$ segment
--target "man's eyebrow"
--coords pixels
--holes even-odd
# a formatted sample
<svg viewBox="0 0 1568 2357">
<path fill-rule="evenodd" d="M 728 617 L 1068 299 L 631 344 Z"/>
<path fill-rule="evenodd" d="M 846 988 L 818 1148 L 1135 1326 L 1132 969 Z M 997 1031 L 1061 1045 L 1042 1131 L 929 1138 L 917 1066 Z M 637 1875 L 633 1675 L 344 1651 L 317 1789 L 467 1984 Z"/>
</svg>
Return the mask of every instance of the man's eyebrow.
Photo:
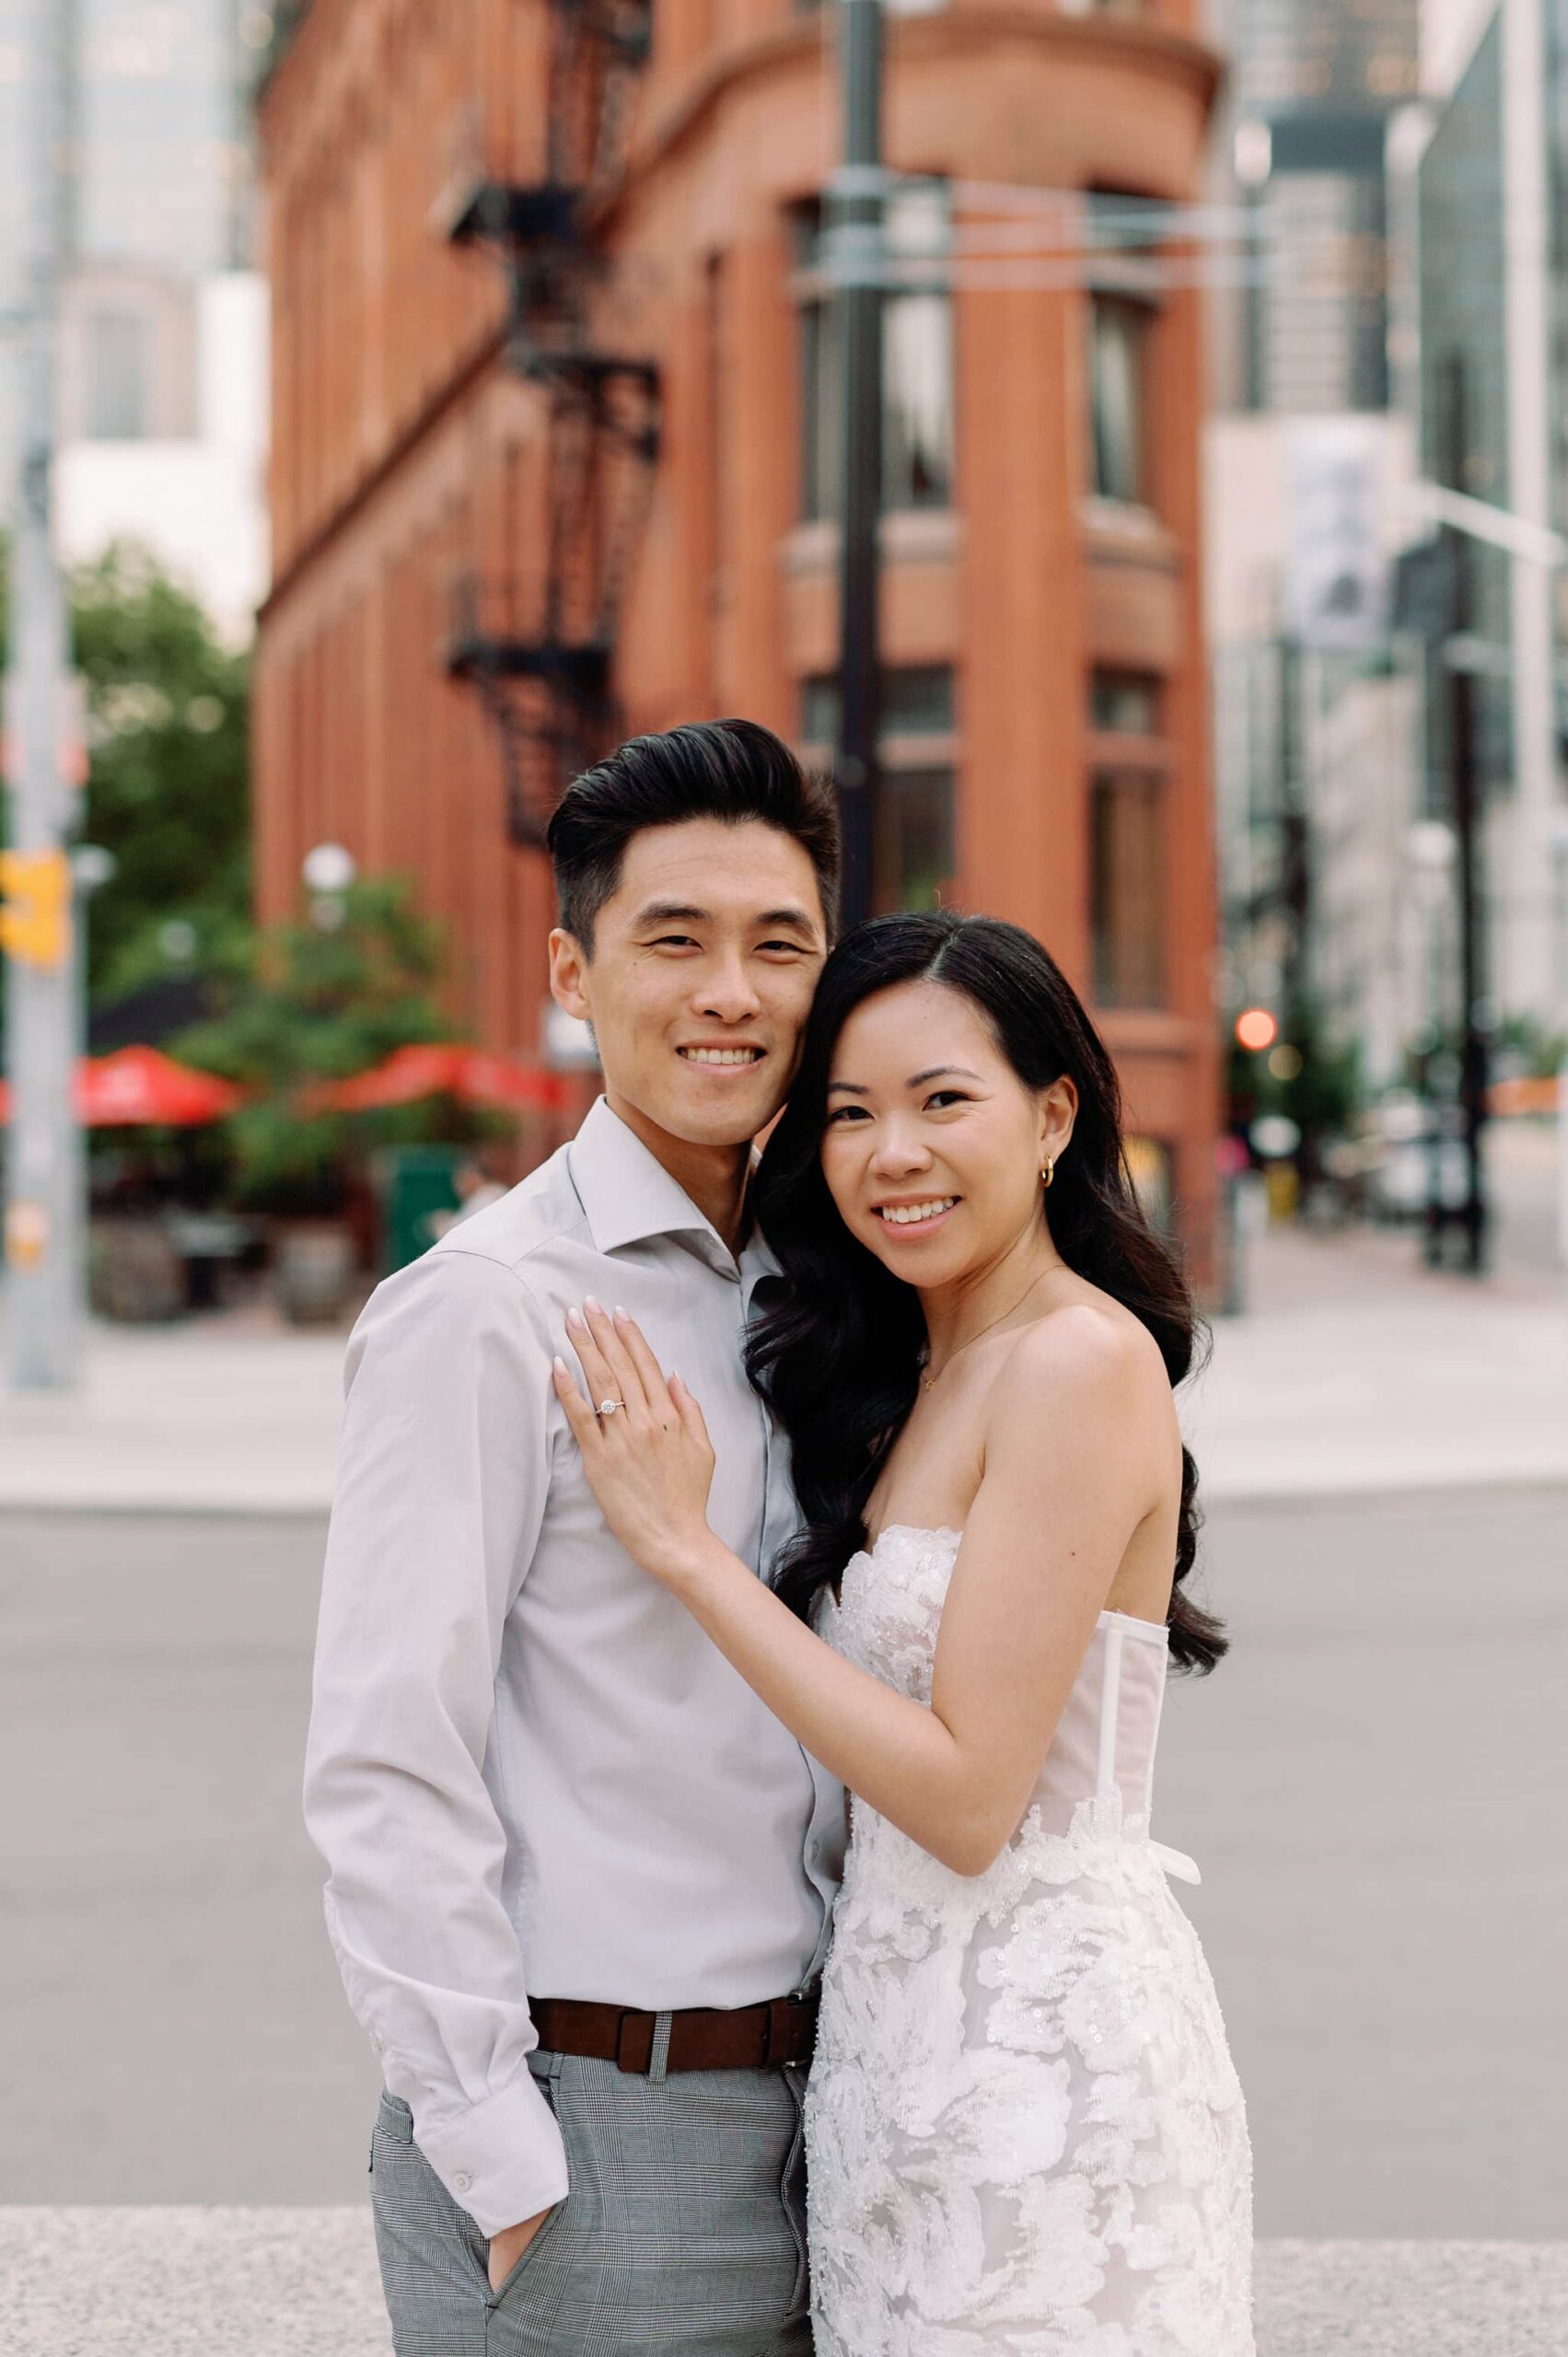
<svg viewBox="0 0 1568 2357">
<path fill-rule="evenodd" d="M 711 912 L 700 907 L 666 900 L 656 900 L 645 905 L 638 913 L 633 922 L 633 930 L 651 924 L 676 922 L 700 923 L 711 921 Z"/>
<path fill-rule="evenodd" d="M 670 923 L 710 923 L 714 921 L 714 911 L 698 906 L 668 900 L 656 900 L 645 905 L 633 921 L 633 930 L 652 924 Z M 798 906 L 787 905 L 761 911 L 748 921 L 757 928 L 784 927 L 805 933 L 813 932 L 813 923 L 807 911 Z"/>
</svg>

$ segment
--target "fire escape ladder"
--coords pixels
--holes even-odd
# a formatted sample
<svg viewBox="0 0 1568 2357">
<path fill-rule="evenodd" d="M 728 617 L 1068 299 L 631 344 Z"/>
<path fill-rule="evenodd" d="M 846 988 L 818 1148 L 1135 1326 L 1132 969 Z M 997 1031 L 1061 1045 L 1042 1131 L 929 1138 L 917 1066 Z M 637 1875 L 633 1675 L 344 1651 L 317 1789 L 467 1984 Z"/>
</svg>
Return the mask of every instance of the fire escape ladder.
<svg viewBox="0 0 1568 2357">
<path fill-rule="evenodd" d="M 507 361 L 540 389 L 546 413 L 546 515 L 536 564 L 518 550 L 515 579 L 494 585 L 469 576 L 460 584 L 447 655 L 448 672 L 473 686 L 496 729 L 503 762 L 509 833 L 517 842 L 541 843 L 551 810 L 571 775 L 606 750 L 621 729 L 612 676 L 622 601 L 645 519 L 659 448 L 660 381 L 654 361 L 600 345 L 597 312 L 613 265 L 593 225 L 625 171 L 636 84 L 649 50 L 651 0 L 550 0 L 551 48 L 543 179 L 530 185 L 484 181 L 470 190 L 450 223 L 453 242 L 492 250 L 505 271 L 508 291 Z"/>
</svg>

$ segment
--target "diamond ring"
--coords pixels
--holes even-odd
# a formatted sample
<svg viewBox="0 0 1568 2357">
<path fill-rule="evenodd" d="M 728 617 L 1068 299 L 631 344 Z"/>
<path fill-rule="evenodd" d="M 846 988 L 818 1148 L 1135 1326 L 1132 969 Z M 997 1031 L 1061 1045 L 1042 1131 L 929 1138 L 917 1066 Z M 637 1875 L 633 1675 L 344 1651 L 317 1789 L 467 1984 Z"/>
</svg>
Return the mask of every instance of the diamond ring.
<svg viewBox="0 0 1568 2357">
<path fill-rule="evenodd" d="M 597 1412 L 602 1418 L 609 1418 L 625 1404 L 618 1399 L 610 1398 L 598 1403 Z"/>
</svg>

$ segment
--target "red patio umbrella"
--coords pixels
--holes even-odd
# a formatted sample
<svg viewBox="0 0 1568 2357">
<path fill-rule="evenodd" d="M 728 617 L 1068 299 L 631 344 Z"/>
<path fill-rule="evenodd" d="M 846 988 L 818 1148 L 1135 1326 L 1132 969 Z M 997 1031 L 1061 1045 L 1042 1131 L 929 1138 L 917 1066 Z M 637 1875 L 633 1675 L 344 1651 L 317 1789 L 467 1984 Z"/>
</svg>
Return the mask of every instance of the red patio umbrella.
<svg viewBox="0 0 1568 2357">
<path fill-rule="evenodd" d="M 78 1119 L 87 1127 L 149 1125 L 193 1126 L 222 1119 L 242 1101 L 243 1092 L 226 1081 L 181 1064 L 153 1047 L 130 1046 L 100 1058 L 79 1060 L 75 1074 L 75 1100 Z M 9 1119 L 9 1089 L 0 1081 L 0 1122 Z"/>
<path fill-rule="evenodd" d="M 395 1051 L 379 1065 L 339 1083 L 322 1085 L 308 1091 L 305 1100 L 311 1110 L 356 1111 L 400 1106 L 440 1092 L 469 1105 L 501 1109 L 556 1110 L 564 1101 L 564 1086 L 559 1074 L 460 1043 L 414 1043 Z"/>
</svg>

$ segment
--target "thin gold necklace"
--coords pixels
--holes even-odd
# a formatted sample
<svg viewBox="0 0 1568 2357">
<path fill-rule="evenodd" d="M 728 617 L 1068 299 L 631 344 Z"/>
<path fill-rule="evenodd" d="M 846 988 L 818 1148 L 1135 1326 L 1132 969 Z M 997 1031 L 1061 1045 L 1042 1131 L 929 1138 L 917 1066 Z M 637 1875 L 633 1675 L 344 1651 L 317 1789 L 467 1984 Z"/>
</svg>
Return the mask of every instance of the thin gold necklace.
<svg viewBox="0 0 1568 2357">
<path fill-rule="evenodd" d="M 964 1342 L 952 1351 L 941 1369 L 933 1371 L 929 1367 L 929 1342 L 922 1364 L 921 1386 L 923 1392 L 929 1392 L 939 1376 L 956 1359 L 1020 1307 L 1046 1273 L 1066 1265 L 1064 1260 L 1059 1259 L 1036 1273 L 1036 1277 L 1014 1303 L 1001 1312 Z"/>
</svg>

